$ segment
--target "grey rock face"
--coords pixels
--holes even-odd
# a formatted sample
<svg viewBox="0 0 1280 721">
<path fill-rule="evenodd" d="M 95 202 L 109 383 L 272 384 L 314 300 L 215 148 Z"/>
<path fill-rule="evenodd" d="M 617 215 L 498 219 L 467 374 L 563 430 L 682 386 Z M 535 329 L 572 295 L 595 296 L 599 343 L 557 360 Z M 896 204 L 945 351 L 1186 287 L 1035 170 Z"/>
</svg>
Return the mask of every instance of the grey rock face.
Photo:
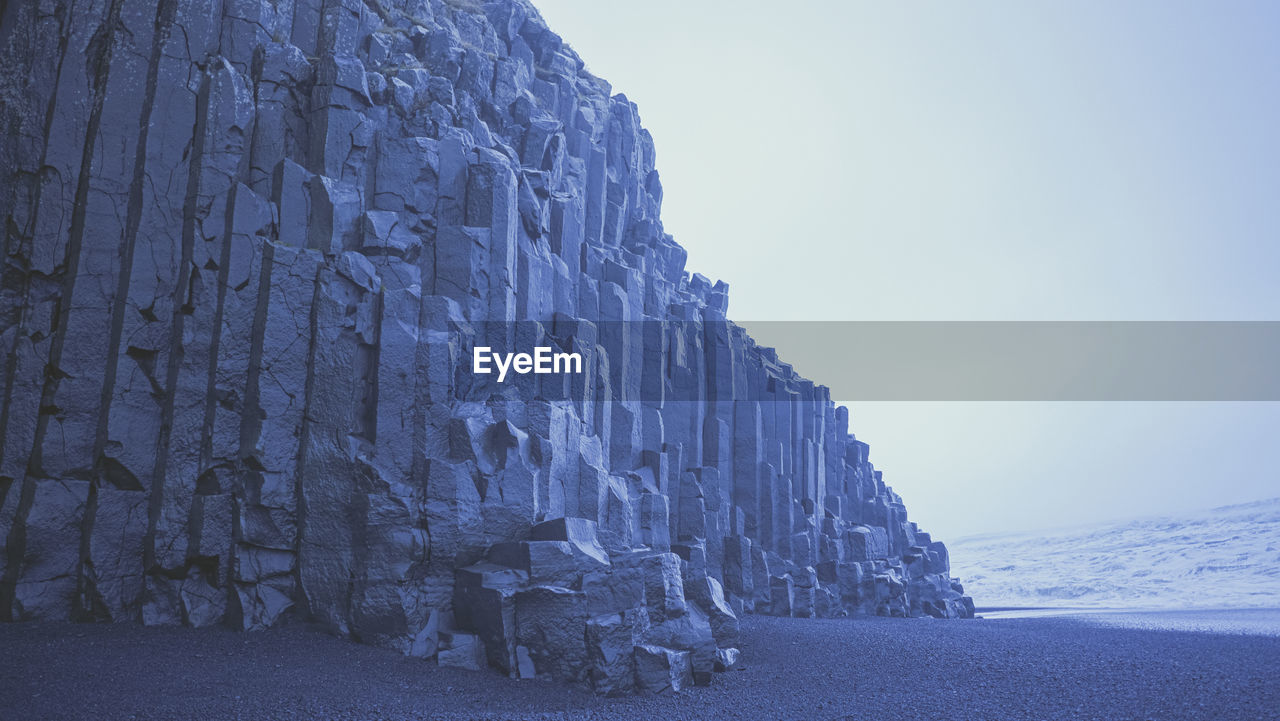
<svg viewBox="0 0 1280 721">
<path fill-rule="evenodd" d="M 3 253 L 0 298 L 0 615 L 9 619 L 67 619 L 266 628 L 293 613 L 360 640 L 451 665 L 589 683 L 604 693 L 656 692 L 705 683 L 737 662 L 740 613 L 970 617 L 974 606 L 949 575 L 947 548 L 918 529 L 849 431 L 847 411 L 727 320 L 727 286 L 685 271 L 685 252 L 662 228 L 654 146 L 632 103 L 593 75 L 525 0 L 51 1 L 5 4 L 0 86 Z M 518 376 L 505 385 L 467 372 L 474 347 L 507 351 L 549 345 L 586 356 L 583 374 Z"/>
</svg>

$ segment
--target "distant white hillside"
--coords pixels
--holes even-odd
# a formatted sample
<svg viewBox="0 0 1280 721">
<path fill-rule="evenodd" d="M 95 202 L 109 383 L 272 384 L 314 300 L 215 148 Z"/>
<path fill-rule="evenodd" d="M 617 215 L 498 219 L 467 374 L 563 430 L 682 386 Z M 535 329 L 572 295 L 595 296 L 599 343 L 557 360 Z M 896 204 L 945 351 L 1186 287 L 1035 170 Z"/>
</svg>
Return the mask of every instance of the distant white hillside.
<svg viewBox="0 0 1280 721">
<path fill-rule="evenodd" d="M 1150 518 L 1066 529 L 968 537 L 950 543 L 953 574 L 958 575 L 979 607 L 1065 606 L 1134 609 L 1280 608 L 1280 498 L 1172 517 Z"/>
</svg>

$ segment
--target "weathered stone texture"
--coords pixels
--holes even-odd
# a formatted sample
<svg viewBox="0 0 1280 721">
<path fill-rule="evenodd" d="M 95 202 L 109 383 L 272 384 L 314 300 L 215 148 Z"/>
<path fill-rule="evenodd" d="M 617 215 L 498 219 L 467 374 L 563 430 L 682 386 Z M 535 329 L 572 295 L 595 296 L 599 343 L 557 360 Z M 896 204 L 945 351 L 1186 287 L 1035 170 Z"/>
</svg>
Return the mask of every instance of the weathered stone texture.
<svg viewBox="0 0 1280 721">
<path fill-rule="evenodd" d="M 294 613 L 345 635 L 451 665 L 586 682 L 605 693 L 680 690 L 736 663 L 739 614 L 972 616 L 972 603 L 949 576 L 947 548 L 918 529 L 849 431 L 847 411 L 727 320 L 727 286 L 685 271 L 685 251 L 662 229 L 654 146 L 632 103 L 593 75 L 525 0 L 152 0 L 19 0 L 5 4 L 0 62 L 0 214 L 5 218 L 0 295 L 0 615 L 10 619 L 67 619 L 265 628 Z M 461 371 L 479 342 L 501 351 L 553 344 L 587 356 L 583 375 L 518 377 L 503 387 Z"/>
</svg>

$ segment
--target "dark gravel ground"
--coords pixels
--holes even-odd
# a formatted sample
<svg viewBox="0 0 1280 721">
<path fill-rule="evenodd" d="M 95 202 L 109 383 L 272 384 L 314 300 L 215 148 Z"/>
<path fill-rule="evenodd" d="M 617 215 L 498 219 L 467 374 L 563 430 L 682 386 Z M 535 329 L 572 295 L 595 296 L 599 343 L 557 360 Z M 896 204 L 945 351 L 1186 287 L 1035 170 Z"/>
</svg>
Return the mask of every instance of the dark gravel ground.
<svg viewBox="0 0 1280 721">
<path fill-rule="evenodd" d="M 1126 629 L 1093 624 L 1071 617 L 955 621 L 883 619 L 810 620 L 749 617 L 744 620 L 744 651 L 739 670 L 715 676 L 713 686 L 660 697 L 598 698 L 586 690 L 449 669 L 294 627 L 253 634 L 126 625 L 0 624 L 0 719 L 436 719 L 503 718 L 590 719 L 1036 719 L 1280 719 L 1280 637 Z"/>
</svg>

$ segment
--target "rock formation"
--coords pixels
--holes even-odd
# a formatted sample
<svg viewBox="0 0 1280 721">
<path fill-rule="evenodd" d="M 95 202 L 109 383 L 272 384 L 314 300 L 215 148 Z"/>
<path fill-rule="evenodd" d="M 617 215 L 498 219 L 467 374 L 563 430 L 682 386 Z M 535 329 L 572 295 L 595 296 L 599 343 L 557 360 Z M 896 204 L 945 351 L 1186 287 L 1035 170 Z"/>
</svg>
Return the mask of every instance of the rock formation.
<svg viewBox="0 0 1280 721">
<path fill-rule="evenodd" d="M 595 76 L 523 0 L 17 0 L 4 6 L 0 35 L 4 244 L 0 302 L 0 614 L 12 620 L 68 619 L 265 628 L 292 616 L 308 619 L 346 636 L 454 665 L 585 682 L 606 693 L 681 688 L 736 663 L 739 614 L 971 616 L 972 605 L 949 575 L 947 549 L 918 529 L 849 431 L 846 410 L 727 320 L 727 288 L 685 271 L 685 251 L 663 232 L 654 147 L 632 104 Z M 466 373 L 474 345 L 521 349 L 536 342 L 586 353 L 590 368 L 582 375 L 525 377 L 501 386 Z"/>
</svg>

